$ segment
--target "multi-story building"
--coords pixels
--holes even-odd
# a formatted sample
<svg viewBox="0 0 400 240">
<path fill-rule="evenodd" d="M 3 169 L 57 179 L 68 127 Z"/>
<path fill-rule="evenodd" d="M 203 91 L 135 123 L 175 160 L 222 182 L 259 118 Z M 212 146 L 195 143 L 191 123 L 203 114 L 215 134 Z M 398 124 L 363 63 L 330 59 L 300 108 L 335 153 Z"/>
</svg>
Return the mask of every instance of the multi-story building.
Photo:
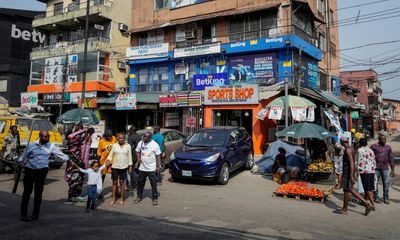
<svg viewBox="0 0 400 240">
<path fill-rule="evenodd" d="M 400 100 L 385 98 L 383 99 L 384 109 L 384 116 L 386 119 L 386 126 L 387 130 L 389 130 L 393 132 L 398 131 L 400 126 Z"/>
<path fill-rule="evenodd" d="M 341 84 L 345 85 L 349 85 L 359 90 L 360 91 L 358 101 L 365 106 L 365 114 L 363 117 L 363 128 L 367 129 L 371 132 L 372 136 L 376 136 L 379 130 L 384 128 L 384 123 L 379 119 L 384 116 L 383 109 L 383 104 L 381 82 L 380 82 L 378 73 L 372 69 L 367 70 L 347 71 L 340 72 L 340 76 Z"/>
<path fill-rule="evenodd" d="M 20 106 L 21 92 L 24 92 L 29 84 L 29 72 L 30 70 L 29 57 L 32 47 L 38 46 L 42 43 L 43 37 L 39 33 L 32 29 L 32 21 L 35 15 L 41 14 L 43 12 L 0 8 L 0 44 L 1 48 L 0 55 L 0 96 L 5 97 L 8 101 L 10 106 L 15 107 Z"/>
<path fill-rule="evenodd" d="M 76 106 L 81 96 L 83 74 L 86 74 L 86 106 L 96 109 L 100 109 L 99 105 L 107 101 L 107 96 L 113 95 L 117 91 L 122 91 L 127 85 L 127 71 L 125 65 L 125 48 L 129 46 L 130 38 L 127 32 L 130 24 L 132 0 L 117 1 L 113 0 L 37 0 L 46 4 L 46 13 L 36 16 L 32 24 L 35 30 L 41 32 L 44 36 L 45 41 L 38 47 L 33 49 L 30 55 L 31 61 L 31 70 L 29 92 L 38 92 L 43 104 L 53 113 L 58 115 L 62 93 L 64 92 L 63 103 L 63 111 Z M 87 9 L 87 1 L 89 1 L 88 18 L 88 45 L 87 50 L 86 73 L 83 72 L 84 64 L 85 24 Z M 103 109 L 114 109 L 107 106 Z"/>
<path fill-rule="evenodd" d="M 194 127 L 224 125 L 237 125 L 245 127 L 252 135 L 255 143 L 255 153 L 260 153 L 269 131 L 268 125 L 257 119 L 256 115 L 267 103 L 268 99 L 275 95 L 262 94 L 264 86 L 287 81 L 292 86 L 296 86 L 299 81 L 303 87 L 333 91 L 336 95 L 339 91 L 337 47 L 339 47 L 338 40 L 336 2 L 323 0 L 308 1 L 304 0 L 197 0 L 177 1 L 157 0 L 155 1 L 135 1 L 132 9 L 131 48 L 127 49 L 127 61 L 130 67 L 130 90 L 137 93 L 150 92 L 149 102 L 155 103 L 154 108 L 158 106 L 158 94 L 164 94 L 159 98 L 160 106 L 172 108 L 154 110 L 153 113 L 139 114 L 154 124 L 177 128 L 185 132 L 193 128 L 193 121 L 187 121 L 194 116 L 199 117 Z M 198 99 L 198 92 L 204 93 L 204 109 L 190 99 Z M 206 91 L 205 86 L 213 86 Z"/>
</svg>

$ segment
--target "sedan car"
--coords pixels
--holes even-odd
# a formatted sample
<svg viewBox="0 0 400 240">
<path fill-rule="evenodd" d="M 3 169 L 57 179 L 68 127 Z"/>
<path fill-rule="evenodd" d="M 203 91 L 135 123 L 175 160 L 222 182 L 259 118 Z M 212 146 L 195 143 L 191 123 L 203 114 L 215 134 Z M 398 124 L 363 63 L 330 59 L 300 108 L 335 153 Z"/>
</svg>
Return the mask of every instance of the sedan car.
<svg viewBox="0 0 400 240">
<path fill-rule="evenodd" d="M 163 159 L 162 158 L 160 170 L 162 171 L 164 170 L 166 165 L 169 164 L 170 160 L 171 153 L 183 146 L 183 140 L 187 137 L 182 133 L 174 129 L 162 128 L 161 127 L 160 132 L 164 137 L 165 139 L 165 144 L 166 148 L 165 153 L 166 151 L 166 155 L 165 159 Z M 153 129 L 145 129 L 137 131 L 138 134 L 142 136 L 148 131 L 153 132 Z"/>
<path fill-rule="evenodd" d="M 231 173 L 240 168 L 251 169 L 254 165 L 253 143 L 251 137 L 244 128 L 234 127 L 213 127 L 199 130 L 186 141 L 184 146 L 171 154 L 171 160 L 169 168 L 170 173 L 173 180 L 184 179 L 186 178 L 216 180 L 221 184 L 227 184 Z"/>
</svg>

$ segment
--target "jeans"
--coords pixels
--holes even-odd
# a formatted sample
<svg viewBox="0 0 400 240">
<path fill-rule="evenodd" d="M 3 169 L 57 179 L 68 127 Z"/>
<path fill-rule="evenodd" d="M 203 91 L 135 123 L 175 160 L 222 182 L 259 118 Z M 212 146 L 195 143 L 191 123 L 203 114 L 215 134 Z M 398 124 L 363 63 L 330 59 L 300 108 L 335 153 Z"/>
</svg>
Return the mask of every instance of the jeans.
<svg viewBox="0 0 400 240">
<path fill-rule="evenodd" d="M 95 207 L 97 195 L 97 185 L 88 185 L 87 188 L 88 199 L 87 200 L 87 208 L 91 208 L 94 209 Z"/>
<path fill-rule="evenodd" d="M 143 192 L 145 184 L 147 177 L 149 178 L 151 184 L 152 190 L 152 197 L 153 199 L 157 199 L 158 198 L 157 185 L 156 175 L 154 171 L 152 172 L 139 171 L 138 178 L 137 193 L 137 197 L 141 199 L 143 198 Z"/>
<path fill-rule="evenodd" d="M 29 200 L 33 190 L 34 190 L 34 202 L 33 215 L 39 216 L 40 211 L 40 207 L 42 199 L 42 195 L 44 187 L 45 180 L 48 172 L 48 168 L 36 169 L 25 168 L 25 174 L 23 182 L 24 188 L 21 203 L 21 216 L 26 217 L 28 213 Z"/>
<path fill-rule="evenodd" d="M 382 170 L 376 169 L 377 184 L 375 188 L 374 194 L 374 198 L 377 199 L 379 198 L 378 193 L 378 185 L 380 177 L 382 179 L 383 189 L 383 198 L 389 200 L 389 193 L 390 177 L 390 173 L 388 169 L 384 170 Z"/>
</svg>

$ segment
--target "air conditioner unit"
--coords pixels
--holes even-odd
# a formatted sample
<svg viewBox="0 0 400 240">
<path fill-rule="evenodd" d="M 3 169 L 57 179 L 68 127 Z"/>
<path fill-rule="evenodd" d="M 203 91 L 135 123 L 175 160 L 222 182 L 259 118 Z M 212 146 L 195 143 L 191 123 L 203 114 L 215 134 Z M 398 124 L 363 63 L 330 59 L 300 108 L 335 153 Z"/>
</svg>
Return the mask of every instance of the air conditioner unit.
<svg viewBox="0 0 400 240">
<path fill-rule="evenodd" d="M 118 69 L 125 70 L 126 68 L 126 63 L 124 62 L 118 62 L 117 65 Z"/>
<path fill-rule="evenodd" d="M 127 32 L 129 29 L 127 25 L 123 23 L 119 23 L 118 25 L 118 29 L 122 32 Z"/>
<path fill-rule="evenodd" d="M 188 30 L 190 31 L 186 31 L 185 34 L 185 39 L 195 39 L 198 37 L 196 36 L 197 34 L 195 30 Z"/>
</svg>

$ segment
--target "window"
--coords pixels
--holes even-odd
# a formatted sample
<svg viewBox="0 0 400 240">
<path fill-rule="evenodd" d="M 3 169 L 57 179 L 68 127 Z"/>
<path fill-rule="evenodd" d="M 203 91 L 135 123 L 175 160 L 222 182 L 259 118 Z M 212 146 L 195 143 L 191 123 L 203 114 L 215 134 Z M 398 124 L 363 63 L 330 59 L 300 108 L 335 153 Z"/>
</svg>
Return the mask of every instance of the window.
<svg viewBox="0 0 400 240">
<path fill-rule="evenodd" d="M 148 84 L 149 82 L 149 69 L 147 68 L 140 68 L 142 69 L 138 69 L 138 84 Z"/>
<path fill-rule="evenodd" d="M 152 45 L 162 43 L 164 43 L 164 31 L 163 29 L 159 29 L 155 31 L 151 31 L 143 33 L 139 36 L 139 46 Z"/>
<path fill-rule="evenodd" d="M 329 51 L 332 56 L 336 57 L 336 45 L 332 42 L 330 42 L 330 44 Z"/>
<path fill-rule="evenodd" d="M 180 133 L 173 131 L 170 132 L 171 141 L 174 141 L 183 140 L 184 138 Z"/>
<path fill-rule="evenodd" d="M 57 15 L 62 14 L 63 12 L 63 2 L 58 3 L 54 4 L 54 16 Z"/>
<path fill-rule="evenodd" d="M 203 43 L 212 43 L 213 41 L 213 37 L 214 39 L 216 34 L 215 31 L 215 24 L 206 24 L 202 26 L 202 37 Z"/>
<path fill-rule="evenodd" d="M 153 80 L 154 84 L 153 87 L 153 91 L 160 91 L 167 92 L 168 90 L 168 67 L 155 67 L 153 71 Z"/>
<path fill-rule="evenodd" d="M 334 13 L 332 9 L 330 9 L 329 14 L 329 22 L 331 27 L 333 27 L 335 24 Z"/>
<path fill-rule="evenodd" d="M 268 37 L 276 34 L 277 21 L 276 17 L 276 12 L 265 12 L 257 14 L 246 15 L 238 17 L 231 21 L 230 26 L 230 39 L 232 42 L 244 40 L 249 39 L 254 39 L 262 37 Z"/>
<path fill-rule="evenodd" d="M 157 10 L 165 8 L 168 6 L 168 1 L 170 0 L 155 0 L 155 10 Z"/>
<path fill-rule="evenodd" d="M 320 32 L 319 39 L 319 48 L 324 52 L 326 52 L 327 48 L 326 50 L 326 40 L 325 36 L 321 33 Z"/>
</svg>

